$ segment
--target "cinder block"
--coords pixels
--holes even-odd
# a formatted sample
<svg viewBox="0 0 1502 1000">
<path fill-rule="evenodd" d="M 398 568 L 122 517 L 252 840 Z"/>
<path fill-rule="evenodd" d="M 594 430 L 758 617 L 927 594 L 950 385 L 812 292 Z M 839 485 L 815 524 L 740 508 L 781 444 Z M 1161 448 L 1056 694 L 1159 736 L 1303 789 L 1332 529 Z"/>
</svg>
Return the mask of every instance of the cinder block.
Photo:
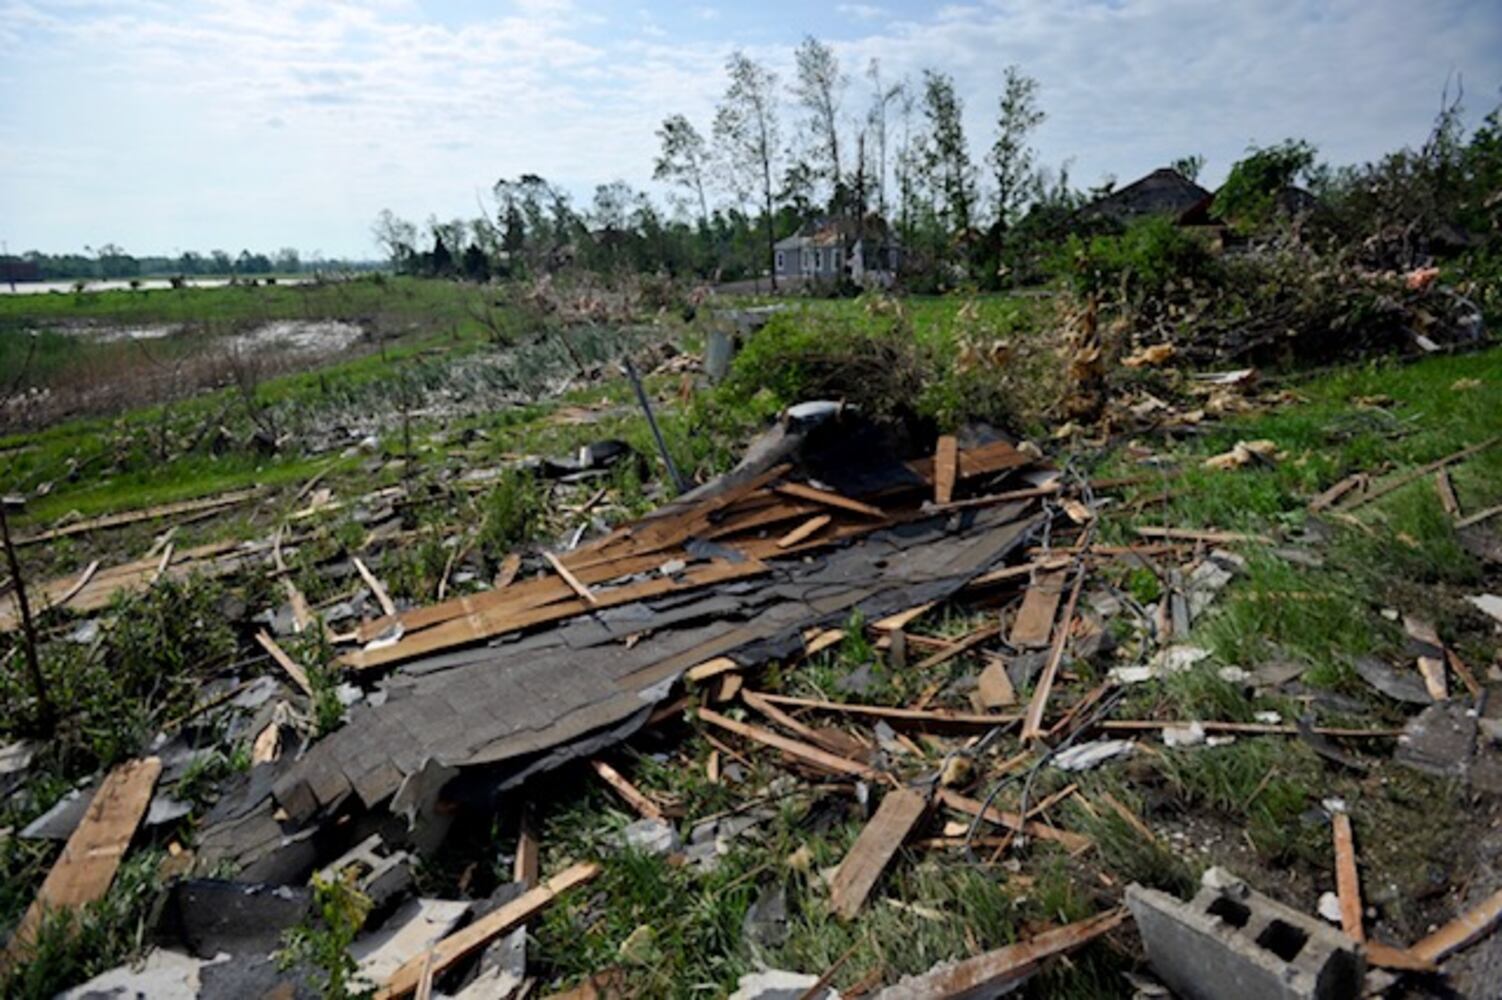
<svg viewBox="0 0 1502 1000">
<path fill-rule="evenodd" d="M 1151 965 L 1173 991 L 1187 1000 L 1343 1000 L 1362 996 L 1366 962 L 1363 948 L 1334 928 L 1251 890 L 1246 884 L 1216 868 L 1206 873 L 1206 885 L 1187 903 L 1162 892 L 1132 884 L 1125 895 L 1143 939 Z"/>
</svg>

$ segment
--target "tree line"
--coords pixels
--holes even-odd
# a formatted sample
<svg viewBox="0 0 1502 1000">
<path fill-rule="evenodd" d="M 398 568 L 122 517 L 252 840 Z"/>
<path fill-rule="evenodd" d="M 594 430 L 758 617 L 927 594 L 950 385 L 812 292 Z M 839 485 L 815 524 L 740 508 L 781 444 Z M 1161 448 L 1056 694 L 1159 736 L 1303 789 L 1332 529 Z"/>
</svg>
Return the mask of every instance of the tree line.
<svg viewBox="0 0 1502 1000">
<path fill-rule="evenodd" d="M 33 250 L 17 255 L 0 257 L 0 281 L 99 280 L 124 280 L 147 277 L 240 276 L 287 275 L 316 271 L 355 270 L 371 267 L 369 262 L 326 260 L 320 254 L 304 260 L 295 248 L 283 248 L 272 254 L 251 252 L 247 249 L 232 257 L 227 251 L 217 249 L 204 254 L 189 250 L 177 256 L 155 255 L 133 255 L 115 243 L 106 243 L 97 248 L 85 247 L 84 253 L 46 254 Z"/>
<path fill-rule="evenodd" d="M 377 241 L 398 268 L 415 273 L 484 277 L 532 274 L 571 264 L 597 270 L 626 268 L 732 282 L 768 271 L 775 242 L 815 217 L 842 217 L 886 230 L 904 247 L 908 285 L 1000 280 L 1008 252 L 1073 211 L 1092 195 L 1071 189 L 1066 168 L 1042 168 L 1030 137 L 1045 118 L 1037 81 L 1013 65 L 1002 72 L 990 147 L 978 161 L 963 127 L 963 103 L 949 74 L 928 68 L 916 79 L 888 80 L 878 59 L 866 65 L 858 88 L 831 47 L 810 35 L 797 47 L 790 81 L 741 50 L 729 55 L 724 90 L 709 123 L 695 123 L 683 114 L 669 114 L 658 128 L 653 177 L 671 191 L 665 208 L 622 180 L 599 186 L 587 208 L 576 207 L 569 194 L 535 173 L 500 179 L 493 187 L 494 213 L 470 220 L 429 220 L 423 228 L 383 210 L 373 229 Z"/>
</svg>

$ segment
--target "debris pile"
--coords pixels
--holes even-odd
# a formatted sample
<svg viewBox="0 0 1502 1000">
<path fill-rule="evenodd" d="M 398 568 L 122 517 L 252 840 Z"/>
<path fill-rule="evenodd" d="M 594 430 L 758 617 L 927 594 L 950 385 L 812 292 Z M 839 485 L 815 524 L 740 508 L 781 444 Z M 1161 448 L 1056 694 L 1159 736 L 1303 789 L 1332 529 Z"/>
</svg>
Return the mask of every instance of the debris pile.
<svg viewBox="0 0 1502 1000">
<path fill-rule="evenodd" d="M 287 604 L 258 623 L 254 640 L 272 674 L 232 664 L 206 686 L 195 716 L 16 835 L 66 840 L 66 846 L 6 950 L 7 965 L 30 956 L 49 911 L 75 910 L 103 897 L 133 841 L 155 840 L 175 880 L 145 966 L 107 971 L 79 993 L 125 989 L 163 996 L 246 996 L 363 984 L 382 996 L 525 996 L 538 973 L 525 928 L 551 906 L 587 892 L 616 851 L 666 857 L 691 872 L 710 872 L 786 805 L 864 822 L 846 854 L 824 871 L 809 857 L 787 859 L 818 891 L 794 896 L 778 878 L 761 879 L 743 927 L 755 955 L 779 947 L 793 914 L 815 908 L 842 923 L 889 904 L 930 920 L 923 899 L 884 898 L 883 884 L 921 852 L 1031 885 L 1042 862 L 1077 872 L 1079 914 L 1033 924 L 1019 941 L 899 976 L 878 965 L 852 994 L 890 998 L 1000 995 L 1047 971 L 1051 961 L 1109 935 L 1122 952 L 1134 921 L 1153 973 L 1183 997 L 1226 995 L 1337 997 L 1425 973 L 1502 918 L 1498 897 L 1407 948 L 1366 940 L 1352 824 L 1337 802 L 1327 808 L 1335 858 L 1331 910 L 1341 929 L 1262 895 L 1218 868 L 1189 903 L 1112 872 L 1100 841 L 1105 830 L 1173 866 L 1174 840 L 1092 775 L 1166 753 L 1209 753 L 1241 737 L 1300 739 L 1331 765 L 1361 770 L 1370 746 L 1395 743 L 1398 763 L 1502 791 L 1476 680 L 1425 620 L 1407 618 L 1417 672 L 1368 658 L 1353 669 L 1383 695 L 1419 709 L 1402 732 L 1259 713 L 1255 719 L 1184 718 L 1143 691 L 1212 669 L 1190 632 L 1248 563 L 1229 546 L 1278 544 L 1253 535 L 1161 528 L 1130 544 L 1103 541 L 1103 520 L 1124 480 L 1086 480 L 986 431 L 939 440 L 931 455 L 901 461 L 876 428 L 834 403 L 797 406 L 727 476 L 689 491 L 648 516 L 554 550 L 517 550 L 491 581 L 469 572 L 446 600 L 399 603 L 358 555 L 342 568 L 361 592 L 313 611 L 284 571 L 302 518 L 339 502 L 307 486 L 272 540 L 175 551 L 169 534 L 147 557 L 38 588 L 45 605 L 95 611 L 117 591 L 149 588 L 164 575 L 262 573 L 280 581 Z M 581 777 L 636 820 L 587 850 L 540 842 L 537 811 L 577 791 Z M 462 874 L 457 895 L 431 896 L 431 868 L 482 830 L 504 831 L 507 877 Z M 632 772 L 646 747 L 742 801 L 708 815 Z M 249 767 L 226 781 L 188 837 L 182 836 L 194 772 L 217 740 L 249 745 Z M 642 923 L 579 996 L 631 995 L 632 970 L 654 964 L 658 931 Z M 735 996 L 834 996 L 832 966 L 748 973 Z M 630 458 L 629 449 L 607 443 L 535 469 L 564 482 Z M 1228 688 L 1290 688 L 1300 674 L 1222 666 L 1212 676 Z M 1213 463 L 1223 471 L 1277 458 L 1266 442 L 1244 441 Z M 330 967 L 287 945 L 314 924 L 334 942 Z M 1146 600 L 1122 586 L 1122 568 L 1150 566 L 1161 592 Z M 33 748 L 19 744 L 0 753 L 5 781 L 27 769 Z M 400 486 L 348 502 L 373 510 L 414 497 Z M 247 502 L 250 494 L 170 509 L 179 518 Z M 293 640 L 325 645 L 327 665 L 289 654 Z M 848 647 L 861 652 L 833 675 L 824 654 Z M 1379 495 L 1384 486 L 1360 483 L 1344 503 Z M 818 671 L 820 680 L 794 694 L 788 679 Z M 21 540 L 42 542 L 87 528 L 73 525 Z M 327 734 L 318 721 L 333 697 L 338 721 Z M 0 629 L 15 628 L 19 613 L 6 598 Z M 1481 595 L 1475 607 L 1497 618 L 1494 596 Z M 1475 701 L 1452 698 L 1451 674 Z"/>
</svg>

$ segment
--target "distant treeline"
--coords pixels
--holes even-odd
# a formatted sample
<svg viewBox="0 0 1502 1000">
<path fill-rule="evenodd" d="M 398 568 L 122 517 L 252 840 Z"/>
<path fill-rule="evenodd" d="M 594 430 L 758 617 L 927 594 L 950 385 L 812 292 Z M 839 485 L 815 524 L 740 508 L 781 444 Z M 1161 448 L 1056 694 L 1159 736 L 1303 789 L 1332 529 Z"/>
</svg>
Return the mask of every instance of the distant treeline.
<svg viewBox="0 0 1502 1000">
<path fill-rule="evenodd" d="M 139 277 L 288 275 L 309 272 L 368 270 L 383 266 L 380 262 L 331 260 L 316 256 L 304 261 L 296 249 L 284 248 L 271 255 L 243 250 L 235 257 L 220 249 L 205 254 L 189 251 L 177 256 L 137 256 L 112 243 L 96 248 L 85 248 L 86 253 L 66 254 L 46 254 L 35 251 L 0 257 L 0 281 L 126 280 Z"/>
</svg>

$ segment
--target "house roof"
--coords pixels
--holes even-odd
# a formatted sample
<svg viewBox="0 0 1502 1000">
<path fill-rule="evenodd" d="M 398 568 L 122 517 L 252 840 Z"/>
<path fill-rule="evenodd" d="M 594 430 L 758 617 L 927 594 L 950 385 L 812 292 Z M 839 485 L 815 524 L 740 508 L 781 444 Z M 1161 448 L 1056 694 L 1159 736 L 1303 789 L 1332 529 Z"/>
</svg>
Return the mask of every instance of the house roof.
<svg viewBox="0 0 1502 1000">
<path fill-rule="evenodd" d="M 1083 210 L 1083 214 L 1099 216 L 1125 221 L 1146 215 L 1163 214 L 1180 215 L 1210 195 L 1208 191 L 1171 168 L 1160 168 L 1127 186 L 1095 201 Z"/>
</svg>

